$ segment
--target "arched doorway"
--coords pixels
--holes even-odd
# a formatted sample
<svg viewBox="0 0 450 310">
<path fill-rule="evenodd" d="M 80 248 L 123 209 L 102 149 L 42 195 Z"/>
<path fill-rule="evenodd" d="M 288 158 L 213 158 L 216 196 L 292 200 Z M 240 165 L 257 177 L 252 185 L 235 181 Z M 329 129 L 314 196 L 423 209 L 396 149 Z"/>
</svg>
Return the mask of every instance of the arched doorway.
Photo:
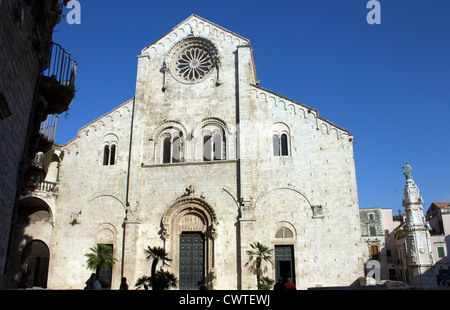
<svg viewBox="0 0 450 310">
<path fill-rule="evenodd" d="M 20 286 L 29 287 L 38 287 L 47 288 L 47 283 L 48 271 L 50 255 L 49 249 L 45 243 L 39 240 L 33 240 L 27 244 L 23 251 L 21 261 L 21 271 Z"/>
<path fill-rule="evenodd" d="M 198 289 L 201 284 L 205 284 L 211 289 L 213 288 L 214 270 L 214 241 L 216 237 L 215 227 L 216 223 L 216 217 L 212 207 L 200 198 L 187 197 L 179 200 L 167 211 L 162 220 L 162 237 L 165 242 L 166 249 L 168 249 L 169 255 L 172 259 L 171 267 L 179 280 L 179 289 Z"/>
<path fill-rule="evenodd" d="M 54 225 L 53 214 L 52 210 L 48 203 L 43 198 L 31 196 L 27 196 L 20 199 L 19 204 L 16 223 L 12 237 L 10 255 L 8 259 L 7 273 L 8 275 L 8 287 L 30 287 L 34 286 L 47 287 L 47 278 L 49 255 L 50 253 L 48 245 L 51 239 Z M 39 268 L 36 271 L 36 263 Z"/>
</svg>

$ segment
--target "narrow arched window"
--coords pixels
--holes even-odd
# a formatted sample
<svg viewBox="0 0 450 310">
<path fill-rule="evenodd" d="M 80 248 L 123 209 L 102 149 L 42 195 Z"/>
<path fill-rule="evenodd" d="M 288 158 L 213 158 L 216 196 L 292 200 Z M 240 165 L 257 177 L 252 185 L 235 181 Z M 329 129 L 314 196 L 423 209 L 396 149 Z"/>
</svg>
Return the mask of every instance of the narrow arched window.
<svg viewBox="0 0 450 310">
<path fill-rule="evenodd" d="M 171 145 L 170 138 L 166 137 L 163 141 L 163 163 L 170 163 L 171 157 Z"/>
<path fill-rule="evenodd" d="M 212 147 L 211 139 L 211 135 L 208 134 L 204 136 L 203 143 L 203 155 L 204 161 L 211 161 L 212 159 L 211 153 Z"/>
<path fill-rule="evenodd" d="M 103 165 L 105 166 L 109 164 L 110 150 L 109 145 L 105 145 L 104 148 Z"/>
<path fill-rule="evenodd" d="M 284 156 L 288 156 L 288 138 L 287 134 L 282 134 L 281 137 L 281 155 Z"/>
<path fill-rule="evenodd" d="M 221 160 L 222 158 L 222 138 L 219 134 L 215 134 L 217 135 L 214 135 L 213 144 L 213 152 L 214 160 Z"/>
<path fill-rule="evenodd" d="M 110 160 L 109 165 L 114 165 L 115 163 L 116 150 L 116 146 L 114 143 L 111 147 L 110 152 Z"/>
<path fill-rule="evenodd" d="M 181 148 L 181 139 L 177 137 L 173 139 L 172 146 L 172 163 L 176 163 L 180 162 Z"/>
<path fill-rule="evenodd" d="M 278 134 L 274 134 L 273 137 L 273 155 L 276 156 L 280 156 L 280 136 L 279 138 Z"/>
</svg>

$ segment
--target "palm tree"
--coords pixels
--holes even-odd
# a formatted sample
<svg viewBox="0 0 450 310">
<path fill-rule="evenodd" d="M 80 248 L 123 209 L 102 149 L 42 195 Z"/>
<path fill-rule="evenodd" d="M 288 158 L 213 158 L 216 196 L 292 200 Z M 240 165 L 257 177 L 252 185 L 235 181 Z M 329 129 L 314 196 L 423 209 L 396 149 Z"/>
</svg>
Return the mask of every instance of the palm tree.
<svg viewBox="0 0 450 310">
<path fill-rule="evenodd" d="M 87 268 L 95 271 L 98 276 L 102 268 L 106 268 L 111 269 L 117 260 L 113 256 L 112 247 L 104 244 L 98 244 L 97 247 L 91 248 L 90 249 L 92 253 L 84 254 L 87 258 Z"/>
<path fill-rule="evenodd" d="M 262 267 L 264 262 L 270 262 L 272 265 L 272 255 L 273 249 L 270 249 L 258 242 L 254 242 L 253 244 L 250 244 L 252 250 L 247 250 L 246 253 L 249 257 L 249 261 L 244 266 L 248 266 L 249 270 L 255 274 L 257 278 L 257 285 L 260 289 L 263 274 L 267 271 L 267 266 Z"/>
<path fill-rule="evenodd" d="M 168 271 L 162 270 L 160 270 L 156 272 L 155 279 L 152 284 L 152 288 L 155 290 L 165 290 L 171 288 L 169 287 L 176 288 L 177 286 L 177 280 L 176 276 L 172 273 Z"/>
<path fill-rule="evenodd" d="M 148 246 L 149 247 L 145 250 L 147 254 L 148 254 L 147 259 L 153 259 L 151 270 L 151 275 L 152 279 L 155 276 L 156 272 L 156 268 L 159 261 L 159 260 L 163 260 L 163 265 L 169 265 L 164 262 L 169 261 L 167 262 L 173 261 L 169 258 L 168 254 L 164 248 L 160 247 L 154 247 L 152 248 Z"/>
<path fill-rule="evenodd" d="M 156 269 L 159 260 L 163 260 L 163 265 L 167 265 L 170 266 L 165 262 L 168 261 L 168 262 L 172 261 L 169 257 L 167 252 L 166 252 L 164 248 L 160 247 L 155 247 L 151 248 L 149 245 L 148 248 L 144 251 L 148 254 L 147 259 L 153 259 L 151 270 L 151 275 L 150 279 L 151 279 L 152 288 L 155 290 L 159 289 L 159 285 L 157 283 L 159 279 L 158 280 Z"/>
<path fill-rule="evenodd" d="M 143 287 L 146 290 L 148 290 L 148 287 L 151 286 L 151 281 L 150 277 L 146 276 L 142 276 L 144 277 L 139 278 L 135 284 L 135 286 L 138 290 L 139 289 Z"/>
<path fill-rule="evenodd" d="M 150 286 L 154 290 L 165 290 L 171 287 L 177 287 L 177 279 L 175 275 L 168 271 L 158 270 L 153 278 L 147 276 L 143 276 L 136 281 L 135 286 L 138 289 L 143 288 L 147 291 Z"/>
<path fill-rule="evenodd" d="M 258 290 L 270 290 L 273 286 L 275 282 L 274 280 L 269 278 L 270 277 L 263 277 L 262 276 L 261 281 L 258 286 Z"/>
<path fill-rule="evenodd" d="M 108 245 L 99 243 L 96 248 L 90 248 L 92 253 L 84 254 L 87 258 L 87 268 L 95 271 L 95 272 L 99 278 L 101 272 L 102 268 L 106 268 L 107 270 L 111 270 L 114 265 L 117 261 L 113 256 L 112 247 Z M 110 279 L 99 279 L 102 286 L 111 287 Z"/>
</svg>

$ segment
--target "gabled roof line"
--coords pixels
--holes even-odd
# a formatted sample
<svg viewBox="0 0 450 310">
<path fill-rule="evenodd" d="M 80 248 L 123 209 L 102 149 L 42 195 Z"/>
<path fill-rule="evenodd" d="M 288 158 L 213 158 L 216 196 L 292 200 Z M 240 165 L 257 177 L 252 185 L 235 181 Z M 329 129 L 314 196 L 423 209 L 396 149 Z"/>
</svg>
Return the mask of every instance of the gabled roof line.
<svg viewBox="0 0 450 310">
<path fill-rule="evenodd" d="M 353 136 L 353 134 L 349 131 L 335 124 L 330 121 L 323 118 L 319 116 L 319 111 L 316 109 L 310 107 L 286 97 L 269 90 L 255 84 L 250 84 L 251 86 L 272 94 L 281 98 L 285 100 L 287 100 L 295 104 L 299 105 L 308 110 L 310 110 L 314 112 L 317 119 L 329 124 L 330 125 L 346 133 L 351 136 Z"/>
<path fill-rule="evenodd" d="M 134 97 L 124 102 L 118 106 L 108 112 L 104 114 L 103 114 L 94 120 L 85 125 L 77 130 L 77 136 L 76 136 L 65 144 L 61 144 L 64 146 L 66 146 L 68 145 L 80 137 L 79 134 L 81 131 L 89 126 L 93 125 L 96 122 L 110 114 L 114 112 L 120 108 L 128 104 L 134 100 L 135 99 Z"/>
<path fill-rule="evenodd" d="M 199 19 L 205 22 L 210 24 L 215 27 L 225 32 L 227 32 L 243 40 L 248 42 L 249 46 L 250 44 L 250 40 L 238 34 L 212 22 L 206 19 L 195 14 L 191 14 L 190 16 L 178 24 L 165 34 L 155 41 L 149 45 L 143 48 L 142 51 L 147 49 L 165 37 L 169 34 L 174 31 L 185 23 L 190 19 L 194 17 Z"/>
</svg>

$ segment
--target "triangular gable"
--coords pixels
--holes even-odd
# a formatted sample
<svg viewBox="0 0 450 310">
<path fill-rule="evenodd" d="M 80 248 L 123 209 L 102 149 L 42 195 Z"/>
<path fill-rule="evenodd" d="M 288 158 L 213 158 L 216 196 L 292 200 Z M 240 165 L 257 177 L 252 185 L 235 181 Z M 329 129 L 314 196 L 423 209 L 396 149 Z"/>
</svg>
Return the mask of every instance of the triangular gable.
<svg viewBox="0 0 450 310">
<path fill-rule="evenodd" d="M 104 124 L 104 119 L 109 118 L 109 122 L 113 120 L 117 115 L 120 119 L 123 115 L 131 115 L 132 105 L 135 98 L 131 98 L 110 111 L 102 115 L 80 128 L 76 137 L 64 144 L 64 147 L 68 147 L 71 144 L 76 140 L 88 134 L 90 130 L 96 131 L 100 128 L 99 123 Z"/>
<path fill-rule="evenodd" d="M 150 54 L 154 52 L 162 54 L 172 47 L 175 43 L 189 35 L 193 34 L 197 36 L 214 37 L 226 40 L 237 45 L 250 45 L 250 40 L 243 37 L 216 24 L 194 14 L 192 14 L 187 19 L 180 23 L 165 35 L 153 43 L 142 50 L 142 55 Z"/>
</svg>

